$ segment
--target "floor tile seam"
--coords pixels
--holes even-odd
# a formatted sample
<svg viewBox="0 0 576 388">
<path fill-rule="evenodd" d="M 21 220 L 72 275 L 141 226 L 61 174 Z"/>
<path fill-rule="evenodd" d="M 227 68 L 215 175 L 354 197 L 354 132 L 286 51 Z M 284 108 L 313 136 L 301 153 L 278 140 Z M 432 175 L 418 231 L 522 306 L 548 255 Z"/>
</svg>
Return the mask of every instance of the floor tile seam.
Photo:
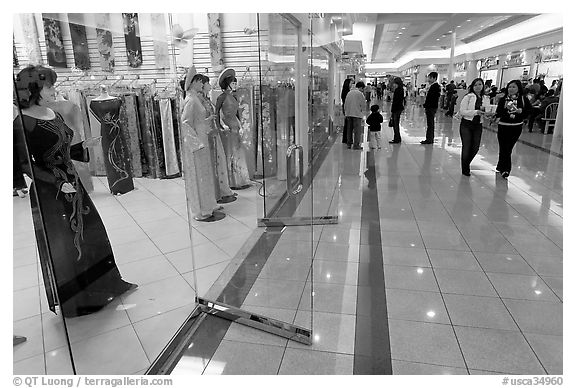
<svg viewBox="0 0 576 388">
<path fill-rule="evenodd" d="M 129 315 L 125 309 L 125 312 L 128 317 L 129 323 L 133 326 L 149 319 L 162 315 L 173 312 L 174 311 L 182 308 L 192 303 L 187 303 L 182 305 L 171 308 L 168 310 L 166 310 L 159 314 L 155 314 L 148 316 L 144 318 L 140 318 L 135 320 Z M 122 304 L 125 305 L 124 300 L 122 300 Z M 109 330 L 112 331 L 116 329 L 114 329 Z M 185 279 L 182 280 L 186 281 Z"/>
<path fill-rule="evenodd" d="M 517 320 L 512 313 L 509 308 L 504 301 L 504 299 L 512 299 L 510 298 L 502 298 L 502 297 L 494 285 L 491 279 L 486 275 L 490 283 L 494 289 L 504 307 L 515 324 L 518 328 L 524 340 L 528 345 L 532 352 L 532 353 L 536 358 L 538 362 L 545 372 L 548 374 L 547 370 L 534 349 L 526 337 L 526 336 L 519 324 Z"/>
<path fill-rule="evenodd" d="M 398 359 L 392 358 L 393 360 L 398 361 L 411 363 L 416 364 L 435 366 L 452 368 L 457 369 L 463 369 L 465 368 L 448 365 L 444 365 L 429 363 L 427 363 L 416 361 L 402 359 Z M 506 372 L 498 371 L 494 370 L 482 369 L 470 368 L 470 371 L 488 372 L 493 373 L 508 375 L 519 375 L 518 373 Z M 401 376 L 409 376 L 405 374 L 403 375 L 398 375 Z"/>
<path fill-rule="evenodd" d="M 425 365 L 441 367 L 448 368 L 460 369 L 465 370 L 465 368 L 461 367 L 457 367 L 452 365 L 448 365 L 431 363 L 427 363 L 418 361 L 402 359 L 400 358 L 396 358 L 392 357 L 392 360 L 395 361 L 405 362 L 414 364 Z M 412 374 L 394 374 L 397 376 L 415 376 Z"/>
<path fill-rule="evenodd" d="M 448 326 L 456 328 L 460 327 L 464 328 L 468 328 L 490 330 L 494 330 L 503 332 L 514 333 L 519 333 L 522 331 L 518 329 L 507 329 L 499 327 L 481 326 L 472 325 L 468 324 L 464 324 L 458 323 L 454 324 L 443 322 L 432 322 L 423 320 L 392 317 L 391 316 L 390 320 L 395 321 L 403 321 L 407 322 L 428 324 L 433 325 L 437 325 Z"/>
<path fill-rule="evenodd" d="M 563 298 L 560 297 L 560 296 L 548 283 L 540 274 L 539 276 L 541 279 L 552 292 L 560 301 L 563 305 Z M 561 278 L 563 281 L 563 276 L 562 276 L 558 278 Z M 552 276 L 545 276 L 548 277 L 554 277 Z"/>
</svg>

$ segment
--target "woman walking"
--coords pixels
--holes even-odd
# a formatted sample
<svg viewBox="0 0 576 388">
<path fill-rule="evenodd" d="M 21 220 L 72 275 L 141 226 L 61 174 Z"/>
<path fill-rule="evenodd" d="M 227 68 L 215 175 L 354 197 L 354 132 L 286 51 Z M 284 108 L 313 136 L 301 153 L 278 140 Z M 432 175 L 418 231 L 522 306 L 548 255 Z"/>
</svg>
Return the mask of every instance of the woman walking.
<svg viewBox="0 0 576 388">
<path fill-rule="evenodd" d="M 524 95 L 522 85 L 519 80 L 513 80 L 508 83 L 503 97 L 499 100 L 496 112 L 496 117 L 498 124 L 499 160 L 496 169 L 505 180 L 510 175 L 511 167 L 511 154 L 514 147 L 521 134 L 524 120 L 528 118 L 531 110 L 531 104 Z"/>
<path fill-rule="evenodd" d="M 484 93 L 484 81 L 480 78 L 476 78 L 471 84 L 468 89 L 468 93 L 464 96 L 460 105 L 459 115 L 461 116 L 460 131 L 460 135 L 462 143 L 461 162 L 461 166 L 462 174 L 466 176 L 470 176 L 470 164 L 478 152 L 480 145 L 482 133 L 482 122 L 483 118 L 482 97 Z"/>
<path fill-rule="evenodd" d="M 350 85 L 353 80 L 350 78 L 348 78 L 344 81 L 341 94 L 342 107 L 344 118 L 344 123 L 342 137 L 342 143 L 347 143 L 348 124 L 346 118 L 344 107 L 346 96 L 350 90 Z"/>
</svg>

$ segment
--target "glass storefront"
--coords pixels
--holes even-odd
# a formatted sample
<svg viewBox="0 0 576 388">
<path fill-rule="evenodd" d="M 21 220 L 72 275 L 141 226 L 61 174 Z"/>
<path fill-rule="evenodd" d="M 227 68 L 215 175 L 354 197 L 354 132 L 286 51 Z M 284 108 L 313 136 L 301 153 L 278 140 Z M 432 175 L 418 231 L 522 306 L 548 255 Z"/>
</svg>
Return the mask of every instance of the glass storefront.
<svg viewBox="0 0 576 388">
<path fill-rule="evenodd" d="M 337 49 L 315 38 L 316 27 L 308 14 L 171 14 L 155 13 L 65 14 L 14 14 L 14 116 L 15 182 L 24 180 L 21 189 L 30 193 L 14 202 L 14 335 L 26 337 L 26 341 L 14 345 L 14 374 L 145 374 L 202 303 L 216 303 L 258 315 L 277 327 L 287 325 L 305 341 L 312 341 L 314 302 L 330 296 L 314 287 L 314 255 L 322 225 L 337 222 L 339 191 L 337 163 L 321 163 L 334 156 L 328 150 L 336 135 L 333 127 Z"/>
</svg>

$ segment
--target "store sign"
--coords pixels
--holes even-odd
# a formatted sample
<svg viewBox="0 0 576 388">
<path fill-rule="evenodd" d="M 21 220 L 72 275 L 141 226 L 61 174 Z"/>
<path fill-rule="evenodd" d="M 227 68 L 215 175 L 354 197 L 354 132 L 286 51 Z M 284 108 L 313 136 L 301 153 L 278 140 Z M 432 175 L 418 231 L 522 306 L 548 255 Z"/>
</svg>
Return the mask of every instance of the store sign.
<svg viewBox="0 0 576 388">
<path fill-rule="evenodd" d="M 465 62 L 461 62 L 463 63 L 457 63 L 455 66 L 455 71 L 458 72 L 465 72 L 466 69 Z"/>
<path fill-rule="evenodd" d="M 546 46 L 539 48 L 536 54 L 535 62 L 542 62 L 560 60 L 562 59 L 563 45 L 561 44 Z"/>
<path fill-rule="evenodd" d="M 484 69 L 485 69 L 498 65 L 498 58 L 496 57 L 490 57 L 481 61 L 481 68 Z"/>
<path fill-rule="evenodd" d="M 505 62 L 505 66 L 512 66 L 523 65 L 527 64 L 525 51 L 520 51 L 522 52 L 517 52 L 509 53 L 506 58 Z"/>
</svg>

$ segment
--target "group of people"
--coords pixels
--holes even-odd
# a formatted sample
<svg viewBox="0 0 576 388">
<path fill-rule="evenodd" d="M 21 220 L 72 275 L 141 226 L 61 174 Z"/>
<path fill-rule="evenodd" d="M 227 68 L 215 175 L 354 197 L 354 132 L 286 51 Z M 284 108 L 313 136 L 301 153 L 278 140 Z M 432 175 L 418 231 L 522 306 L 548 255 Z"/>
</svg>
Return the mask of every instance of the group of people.
<svg viewBox="0 0 576 388">
<path fill-rule="evenodd" d="M 460 103 L 457 116 L 460 120 L 460 134 L 462 142 L 461 163 L 461 171 L 464 176 L 470 176 L 470 165 L 480 148 L 484 120 L 489 119 L 498 124 L 497 136 L 499 145 L 499 157 L 496 170 L 505 180 L 510 175 L 512 151 L 522 132 L 524 123 L 537 121 L 544 114 L 545 106 L 558 101 L 561 85 L 554 83 L 554 89 L 547 90 L 542 87 L 543 83 L 537 81 L 525 90 L 520 80 L 512 80 L 498 93 L 491 84 L 485 85 L 483 78 L 475 78 L 468 87 L 468 91 Z M 453 116 L 457 88 L 466 86 L 464 80 L 457 85 L 452 80 L 448 85 L 442 86 L 438 83 L 438 72 L 432 72 L 427 75 L 428 85 L 424 88 L 425 94 L 422 104 L 426 118 L 426 136 L 420 143 L 426 145 L 434 143 L 435 119 L 439 107 L 447 108 L 447 116 Z M 345 119 L 342 142 L 347 144 L 349 149 L 363 149 L 360 145 L 363 132 L 362 119 L 365 115 L 364 109 L 365 105 L 364 84 L 361 80 L 354 85 L 351 79 L 347 79 L 344 83 L 341 96 Z M 406 99 L 405 87 L 401 78 L 395 77 L 391 82 L 393 93 L 390 115 L 389 126 L 393 128 L 394 136 L 388 143 L 395 144 L 401 143 L 400 124 L 401 114 L 405 107 Z M 373 104 L 366 119 L 370 133 L 370 149 L 381 149 L 381 126 L 384 120 L 379 105 Z M 487 100 L 497 105 L 496 112 L 486 112 Z M 446 96 L 442 100 L 443 88 Z"/>
</svg>

